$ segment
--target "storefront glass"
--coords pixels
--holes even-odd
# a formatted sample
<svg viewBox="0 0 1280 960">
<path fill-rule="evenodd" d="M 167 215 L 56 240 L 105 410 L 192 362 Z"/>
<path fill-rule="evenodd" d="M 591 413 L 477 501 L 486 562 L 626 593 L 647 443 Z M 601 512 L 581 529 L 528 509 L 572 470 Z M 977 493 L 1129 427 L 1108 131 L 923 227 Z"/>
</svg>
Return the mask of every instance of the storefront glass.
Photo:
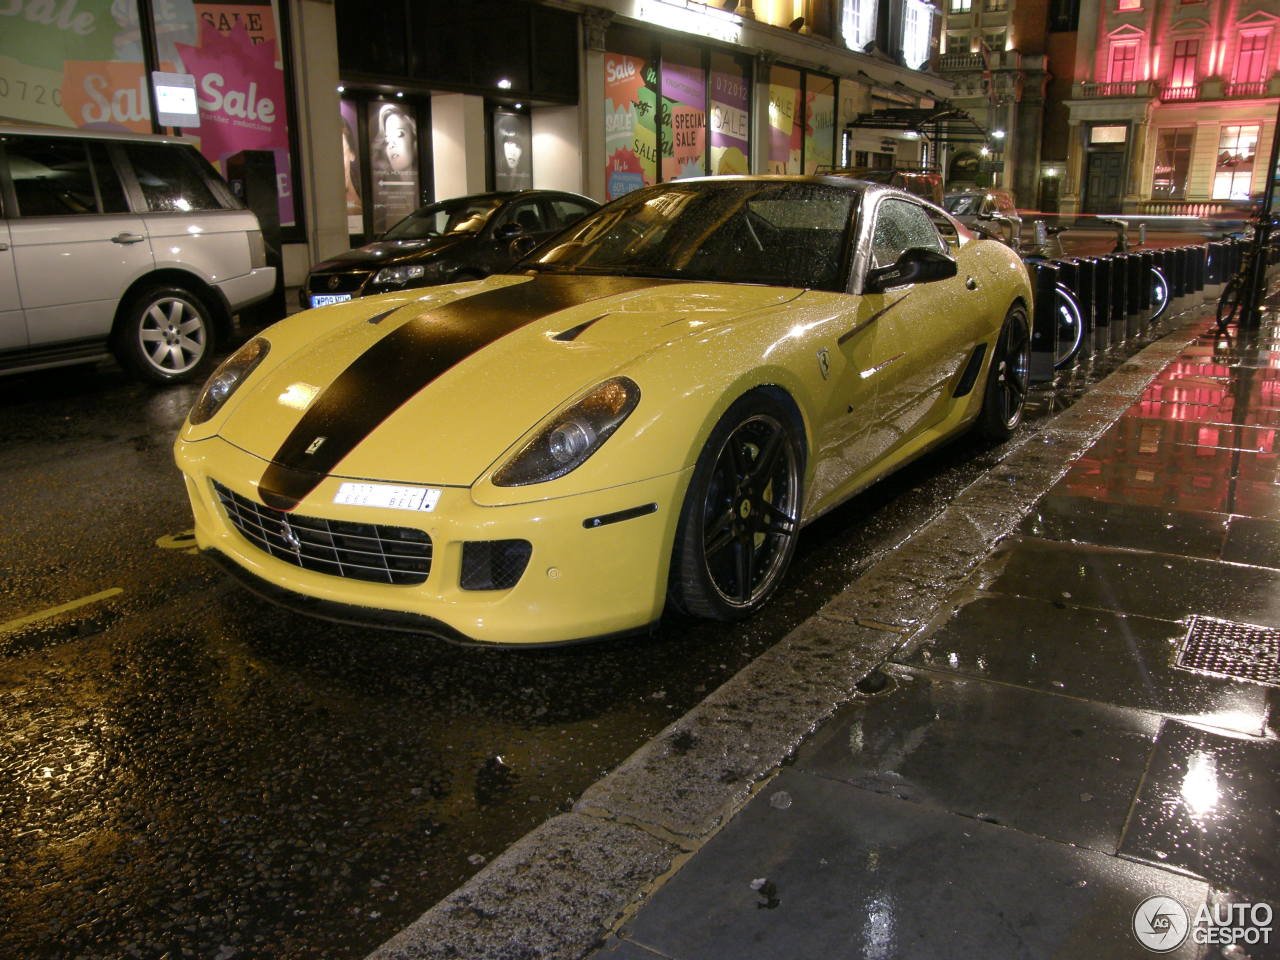
<svg viewBox="0 0 1280 960">
<path fill-rule="evenodd" d="M 1152 185 L 1152 199 L 1185 199 L 1192 143 L 1195 127 L 1164 129 L 1159 132 Z"/>
<path fill-rule="evenodd" d="M 1260 126 L 1254 125 L 1225 125 L 1221 127 L 1219 145 L 1212 191 L 1212 199 L 1249 200 L 1253 168 Z"/>
<path fill-rule="evenodd" d="M 418 125 L 417 112 L 411 105 L 386 101 L 371 101 L 366 106 L 366 123 L 370 145 L 371 191 L 372 208 L 371 227 L 374 235 L 380 235 L 419 206 Z"/>
<path fill-rule="evenodd" d="M 702 51 L 695 46 L 668 42 L 663 44 L 661 67 L 662 111 L 662 180 L 672 180 L 705 175 L 706 163 L 706 74 L 702 67 Z"/>
<path fill-rule="evenodd" d="M 25 3 L 0 4 L 0 115 L 16 120 L 41 124 L 148 133 L 152 130 L 150 108 L 135 0 L 82 0 L 61 9 L 61 17 L 50 3 L 47 16 L 31 16 Z M 182 35 L 181 39 L 192 43 L 194 36 Z"/>
<path fill-rule="evenodd" d="M 713 51 L 711 58 L 711 173 L 717 175 L 749 174 L 749 115 L 750 87 L 746 68 L 730 55 Z"/>
<path fill-rule="evenodd" d="M 801 87 L 800 82 L 801 76 L 798 70 L 776 66 L 770 67 L 769 98 L 768 112 L 770 133 L 768 174 L 801 174 L 802 128 L 800 110 Z"/>
<path fill-rule="evenodd" d="M 833 78 L 810 73 L 806 76 L 805 89 L 806 109 L 804 135 L 804 170 L 806 174 L 815 173 L 819 168 L 830 169 L 834 165 L 836 82 Z"/>
</svg>

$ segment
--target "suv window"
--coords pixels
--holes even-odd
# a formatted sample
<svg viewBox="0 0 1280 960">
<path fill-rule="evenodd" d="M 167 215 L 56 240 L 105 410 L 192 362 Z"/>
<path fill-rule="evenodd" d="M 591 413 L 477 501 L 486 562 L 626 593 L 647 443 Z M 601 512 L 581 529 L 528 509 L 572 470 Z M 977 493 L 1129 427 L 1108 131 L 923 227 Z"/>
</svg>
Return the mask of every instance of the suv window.
<svg viewBox="0 0 1280 960">
<path fill-rule="evenodd" d="M 877 211 L 872 241 L 872 250 L 876 265 L 881 267 L 893 264 L 906 249 L 922 248 L 944 253 L 947 249 L 924 209 L 914 203 L 890 198 L 882 201 Z"/>
<path fill-rule="evenodd" d="M 23 217 L 58 216 L 127 212 L 127 205 L 121 184 L 108 159 L 103 145 L 70 138 L 55 137 L 47 138 L 15 136 L 4 138 L 5 157 L 17 200 L 18 215 Z"/>
<path fill-rule="evenodd" d="M 211 190 L 190 149 L 186 147 L 176 148 L 169 144 L 125 143 L 124 148 L 131 162 L 148 209 L 153 212 L 182 212 L 220 210 L 223 206 Z"/>
</svg>

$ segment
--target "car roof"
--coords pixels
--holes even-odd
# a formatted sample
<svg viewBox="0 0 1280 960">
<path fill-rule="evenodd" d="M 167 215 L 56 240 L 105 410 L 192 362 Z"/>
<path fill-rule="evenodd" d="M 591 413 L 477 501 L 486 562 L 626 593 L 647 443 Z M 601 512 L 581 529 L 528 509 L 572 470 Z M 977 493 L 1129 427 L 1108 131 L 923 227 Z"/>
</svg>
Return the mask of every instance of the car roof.
<svg viewBox="0 0 1280 960">
<path fill-rule="evenodd" d="M 108 141 L 127 141 L 147 143 L 172 143 L 195 147 L 192 142 L 180 137 L 161 135 L 135 133 L 130 131 L 104 130 L 98 129 L 54 126 L 43 124 L 28 124 L 20 121 L 6 120 L 0 127 L 0 135 L 33 135 L 63 137 L 85 138 Z"/>
</svg>

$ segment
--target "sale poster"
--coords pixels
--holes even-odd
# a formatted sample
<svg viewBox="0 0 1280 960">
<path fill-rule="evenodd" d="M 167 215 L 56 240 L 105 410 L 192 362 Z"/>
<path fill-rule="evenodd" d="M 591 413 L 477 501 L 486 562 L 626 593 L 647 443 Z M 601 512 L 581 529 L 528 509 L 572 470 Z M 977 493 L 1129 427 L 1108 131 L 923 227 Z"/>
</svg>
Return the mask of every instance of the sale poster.
<svg viewBox="0 0 1280 960">
<path fill-rule="evenodd" d="M 606 53 L 604 58 L 605 80 L 605 120 L 606 198 L 611 200 L 657 181 L 657 117 L 656 75 L 643 59 L 626 55 Z"/>
<path fill-rule="evenodd" d="M 706 146 L 705 81 L 703 69 L 663 59 L 661 73 L 663 117 L 663 153 L 662 174 L 664 181 L 704 175 Z"/>
<path fill-rule="evenodd" d="M 741 75 L 712 70 L 711 75 L 711 172 L 716 175 L 744 175 L 749 173 L 749 88 L 747 80 Z"/>
<path fill-rule="evenodd" d="M 800 95 L 798 76 L 794 84 L 783 77 L 775 80 L 769 84 L 769 120 L 770 134 L 768 172 L 772 174 L 800 174 L 801 140 L 801 127 L 798 121 Z M 775 74 L 782 75 L 795 72 L 775 68 Z"/>
</svg>

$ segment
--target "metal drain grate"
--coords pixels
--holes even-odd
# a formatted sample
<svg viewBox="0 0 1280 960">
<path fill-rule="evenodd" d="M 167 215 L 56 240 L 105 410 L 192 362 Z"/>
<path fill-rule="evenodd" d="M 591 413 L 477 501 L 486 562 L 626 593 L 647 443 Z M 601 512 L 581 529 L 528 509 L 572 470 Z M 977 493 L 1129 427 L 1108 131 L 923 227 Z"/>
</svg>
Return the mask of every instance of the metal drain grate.
<svg viewBox="0 0 1280 960">
<path fill-rule="evenodd" d="M 1280 687 L 1280 629 L 1270 628 L 1194 615 L 1176 662 L 1177 667 L 1195 672 L 1238 679 Z"/>
</svg>

